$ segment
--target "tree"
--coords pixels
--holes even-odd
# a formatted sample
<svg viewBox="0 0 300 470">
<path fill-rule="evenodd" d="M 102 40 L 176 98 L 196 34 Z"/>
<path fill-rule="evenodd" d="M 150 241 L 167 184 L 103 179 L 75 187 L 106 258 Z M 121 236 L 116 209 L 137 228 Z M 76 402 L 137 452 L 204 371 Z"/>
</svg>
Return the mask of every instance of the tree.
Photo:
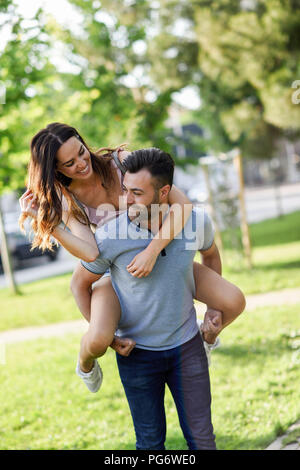
<svg viewBox="0 0 300 470">
<path fill-rule="evenodd" d="M 134 45 L 145 38 L 145 28 L 142 20 L 138 25 L 134 20 L 134 12 L 127 10 L 120 21 L 117 16 L 116 3 L 102 2 L 99 9 L 100 3 L 94 1 L 70 0 L 82 16 L 82 33 L 75 35 L 72 29 L 62 28 L 57 25 L 53 26 L 56 37 L 69 47 L 72 52 L 72 57 L 82 64 L 80 73 L 75 76 L 69 76 L 68 85 L 72 90 L 84 90 L 88 98 L 83 104 L 85 108 L 79 115 L 80 119 L 79 128 L 93 146 L 112 146 L 126 142 L 134 149 L 142 146 L 157 145 L 155 146 L 167 145 L 164 139 L 165 131 L 163 124 L 167 116 L 167 110 L 171 100 L 171 91 L 164 92 L 154 98 L 149 100 L 149 94 L 152 90 L 150 85 L 143 79 L 146 75 L 140 79 L 135 79 L 134 85 L 129 85 L 128 81 L 136 66 L 140 67 L 144 66 L 138 54 L 134 53 Z"/>
<path fill-rule="evenodd" d="M 32 98 L 35 92 L 35 87 L 40 85 L 42 80 L 46 77 L 49 71 L 49 67 L 44 55 L 45 47 L 47 47 L 46 41 L 42 38 L 43 28 L 41 24 L 41 11 L 30 21 L 24 21 L 17 13 L 14 5 L 10 0 L 0 3 L 1 27 L 6 27 L 8 37 L 5 47 L 0 53 L 1 68 L 0 73 L 0 80 L 2 88 L 5 92 L 0 103 L 0 195 L 6 190 L 13 189 L 24 185 L 25 162 L 24 155 L 28 150 L 28 140 L 31 127 L 28 115 Z M 8 250 L 1 206 L 0 207 L 1 251 L 4 271 L 14 292 L 19 293 L 14 278 Z"/>
<path fill-rule="evenodd" d="M 291 0 L 213 0 L 181 1 L 165 0 L 158 2 L 142 1 L 129 2 L 130 7 L 126 7 L 120 0 L 110 1 L 110 8 L 121 22 L 125 10 L 135 17 L 136 24 L 151 28 L 146 35 L 147 48 L 141 60 L 148 65 L 148 72 L 159 93 L 182 88 L 192 84 L 198 87 L 202 104 L 200 110 L 194 113 L 194 118 L 209 130 L 211 149 L 225 151 L 235 146 L 241 147 L 243 154 L 263 157 L 270 156 L 277 138 L 287 134 L 289 138 L 298 137 L 300 130 L 300 107 L 292 102 L 293 89 L 292 84 L 300 75 L 300 51 L 299 47 L 300 17 L 299 1 Z"/>
<path fill-rule="evenodd" d="M 50 74 L 51 67 L 46 58 L 45 51 L 48 46 L 46 36 L 44 32 L 41 9 L 37 12 L 36 16 L 29 21 L 19 16 L 13 3 L 6 1 L 4 9 L 1 3 L 1 14 L 2 27 L 7 26 L 10 30 L 7 34 L 7 40 L 4 50 L 0 52 L 1 67 L 0 72 L 0 81 L 5 90 L 5 100 L 0 106 L 0 195 L 4 190 L 17 188 L 24 185 L 24 177 L 25 157 L 28 153 L 28 144 L 35 122 L 40 116 L 32 114 L 32 102 L 40 91 L 43 83 Z"/>
</svg>

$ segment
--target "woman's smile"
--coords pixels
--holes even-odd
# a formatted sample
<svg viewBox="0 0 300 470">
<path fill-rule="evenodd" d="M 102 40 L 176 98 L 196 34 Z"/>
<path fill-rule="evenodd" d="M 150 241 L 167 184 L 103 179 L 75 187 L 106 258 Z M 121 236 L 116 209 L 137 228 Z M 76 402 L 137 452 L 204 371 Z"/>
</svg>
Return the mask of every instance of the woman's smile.
<svg viewBox="0 0 300 470">
<path fill-rule="evenodd" d="M 78 170 L 78 173 L 82 175 L 86 175 L 89 171 L 90 167 L 89 163 L 87 163 L 85 168 L 82 170 Z"/>
</svg>

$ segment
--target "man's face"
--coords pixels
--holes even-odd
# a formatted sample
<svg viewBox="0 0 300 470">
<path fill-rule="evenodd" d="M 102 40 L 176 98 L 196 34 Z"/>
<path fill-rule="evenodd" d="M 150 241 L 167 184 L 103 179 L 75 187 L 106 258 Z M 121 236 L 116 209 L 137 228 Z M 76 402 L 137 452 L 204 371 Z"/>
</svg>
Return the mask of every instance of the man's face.
<svg viewBox="0 0 300 470">
<path fill-rule="evenodd" d="M 155 180 L 147 169 L 143 169 L 136 173 L 131 173 L 127 171 L 124 177 L 123 188 L 125 201 L 127 205 L 129 216 L 134 217 L 141 216 L 142 218 L 146 217 L 150 218 L 151 214 L 151 209 L 155 211 L 155 207 L 151 207 L 151 205 L 157 205 L 166 202 L 165 199 L 163 188 L 159 189 L 155 189 Z"/>
</svg>

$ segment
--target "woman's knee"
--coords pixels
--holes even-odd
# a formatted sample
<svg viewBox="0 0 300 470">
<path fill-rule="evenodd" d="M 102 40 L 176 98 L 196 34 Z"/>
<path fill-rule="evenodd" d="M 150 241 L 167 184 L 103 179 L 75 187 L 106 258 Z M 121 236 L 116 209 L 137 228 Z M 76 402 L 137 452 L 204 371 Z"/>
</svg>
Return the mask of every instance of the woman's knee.
<svg viewBox="0 0 300 470">
<path fill-rule="evenodd" d="M 232 315 L 237 317 L 239 315 L 244 311 L 246 304 L 246 300 L 244 295 L 240 289 L 236 286 L 232 285 L 231 289 L 230 290 L 230 295 L 226 297 L 225 302 L 224 308 L 226 312 Z"/>
<path fill-rule="evenodd" d="M 108 347 L 109 347 L 113 340 L 114 335 L 109 333 L 105 334 L 106 333 L 101 333 L 96 335 L 92 333 L 93 334 L 87 335 L 86 342 L 86 347 L 90 355 L 94 357 L 99 357 L 105 354 L 106 351 Z"/>
</svg>

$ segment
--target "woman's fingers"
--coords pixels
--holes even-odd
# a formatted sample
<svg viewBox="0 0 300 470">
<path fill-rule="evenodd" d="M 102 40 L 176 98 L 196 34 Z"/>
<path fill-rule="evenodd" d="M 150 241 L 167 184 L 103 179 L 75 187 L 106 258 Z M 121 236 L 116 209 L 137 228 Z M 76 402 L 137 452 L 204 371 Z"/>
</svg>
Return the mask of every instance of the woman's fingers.
<svg viewBox="0 0 300 470">
<path fill-rule="evenodd" d="M 27 202 L 32 200 L 34 196 L 33 196 L 32 192 L 28 192 L 28 194 L 24 193 L 24 194 L 20 199 L 20 204 L 22 208 L 22 204 L 24 207 L 24 204 L 29 203 Z"/>
<path fill-rule="evenodd" d="M 132 258 L 134 259 L 127 265 L 127 269 L 133 267 L 133 266 L 135 263 L 136 258 Z"/>
<path fill-rule="evenodd" d="M 20 199 L 21 199 L 25 196 L 32 192 L 30 189 L 28 189 L 24 192 L 26 193 L 23 193 L 23 194 Z"/>
<path fill-rule="evenodd" d="M 31 190 L 29 188 L 19 199 L 19 201 L 21 201 L 25 199 L 30 195 L 33 194 Z"/>
<path fill-rule="evenodd" d="M 132 273 L 138 269 L 135 265 L 131 265 L 133 266 L 127 267 L 127 271 L 131 273 Z"/>
</svg>

